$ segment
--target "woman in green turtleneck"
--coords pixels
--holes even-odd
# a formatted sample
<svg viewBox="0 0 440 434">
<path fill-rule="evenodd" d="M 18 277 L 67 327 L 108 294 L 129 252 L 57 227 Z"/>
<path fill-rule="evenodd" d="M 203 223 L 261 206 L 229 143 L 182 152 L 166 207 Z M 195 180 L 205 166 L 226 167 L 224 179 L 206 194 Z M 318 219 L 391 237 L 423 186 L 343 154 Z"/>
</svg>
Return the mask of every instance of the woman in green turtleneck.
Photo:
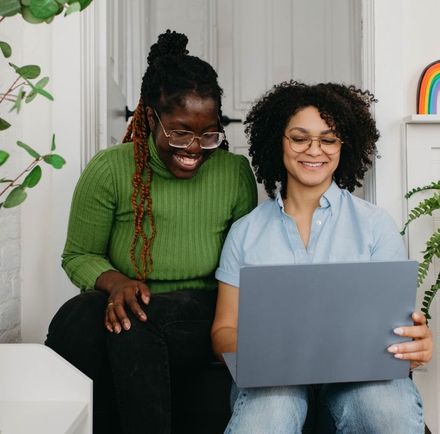
<svg viewBox="0 0 440 434">
<path fill-rule="evenodd" d="M 221 90 L 217 82 L 217 75 L 210 65 L 196 57 L 189 56 L 186 49 L 187 37 L 167 30 L 151 48 L 141 90 L 141 98 L 123 143 L 98 153 L 82 174 L 74 194 L 65 249 L 63 255 L 63 266 L 73 283 L 86 292 L 65 303 L 52 321 L 46 343 L 94 380 L 95 434 L 100 431 L 99 413 L 103 398 L 100 375 L 105 364 L 109 364 L 113 377 L 123 433 L 170 433 L 170 381 L 173 371 L 206 364 L 211 358 L 209 334 L 215 308 L 216 286 L 214 275 L 223 241 L 231 224 L 256 205 L 256 190 L 253 175 L 246 158 L 229 153 L 221 124 Z"/>
</svg>

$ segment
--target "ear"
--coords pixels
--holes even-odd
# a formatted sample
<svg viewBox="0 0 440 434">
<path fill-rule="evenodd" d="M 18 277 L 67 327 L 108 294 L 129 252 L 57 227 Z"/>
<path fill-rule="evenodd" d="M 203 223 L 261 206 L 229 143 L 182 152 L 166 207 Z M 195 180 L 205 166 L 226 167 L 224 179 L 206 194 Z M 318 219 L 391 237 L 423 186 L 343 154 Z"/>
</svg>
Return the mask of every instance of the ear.
<svg viewBox="0 0 440 434">
<path fill-rule="evenodd" d="M 156 116 L 152 107 L 148 106 L 146 106 L 145 113 L 146 111 L 146 116 L 149 127 L 152 132 L 156 125 Z"/>
</svg>

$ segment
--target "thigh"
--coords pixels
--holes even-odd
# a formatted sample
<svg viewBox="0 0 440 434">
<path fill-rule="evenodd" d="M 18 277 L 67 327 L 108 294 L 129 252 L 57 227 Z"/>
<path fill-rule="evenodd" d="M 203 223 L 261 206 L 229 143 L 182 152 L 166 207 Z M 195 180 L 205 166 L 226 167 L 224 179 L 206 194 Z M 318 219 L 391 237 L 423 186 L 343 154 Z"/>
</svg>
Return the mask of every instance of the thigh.
<svg viewBox="0 0 440 434">
<path fill-rule="evenodd" d="M 241 389 L 233 385 L 231 392 L 231 400 L 233 404 L 233 414 L 224 434 L 264 434 L 268 433 L 275 434 L 300 434 L 306 417 L 308 405 L 309 393 L 308 386 L 269 387 L 257 388 L 247 388 Z"/>
<path fill-rule="evenodd" d="M 153 294 L 148 306 L 143 306 L 147 316 L 147 322 L 140 322 L 128 308 L 127 313 L 132 323 L 131 329 L 127 332 L 121 332 L 122 335 L 129 334 L 131 339 L 145 341 L 145 346 L 152 340 L 158 344 L 166 346 L 170 369 L 174 370 L 195 369 L 206 364 L 214 358 L 211 348 L 210 331 L 215 311 L 216 291 L 212 290 L 180 290 L 172 292 Z M 113 338 L 120 340 L 120 335 Z"/>
<path fill-rule="evenodd" d="M 420 396 L 413 382 L 409 378 L 387 381 L 335 384 L 323 385 L 319 397 L 320 401 L 328 408 L 337 428 L 337 433 L 368 433 L 379 432 L 383 434 L 392 434 L 396 433 L 403 434 L 424 434 L 424 425 L 422 404 Z"/>
</svg>

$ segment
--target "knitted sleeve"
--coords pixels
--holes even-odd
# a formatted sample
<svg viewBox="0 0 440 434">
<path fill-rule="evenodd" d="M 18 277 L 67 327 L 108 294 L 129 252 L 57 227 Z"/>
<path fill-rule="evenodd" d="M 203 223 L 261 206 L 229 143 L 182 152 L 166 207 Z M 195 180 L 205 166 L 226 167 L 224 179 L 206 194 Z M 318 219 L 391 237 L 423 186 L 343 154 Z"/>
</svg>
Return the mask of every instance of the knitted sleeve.
<svg viewBox="0 0 440 434">
<path fill-rule="evenodd" d="M 107 246 L 111 232 L 116 204 L 116 195 L 111 171 L 107 162 L 105 152 L 99 152 L 90 162 L 82 174 L 76 187 L 73 197 L 69 220 L 67 239 L 62 257 L 62 266 L 73 283 L 82 290 L 93 289 L 97 278 L 104 272 L 114 268 L 106 256 Z"/>
<path fill-rule="evenodd" d="M 237 191 L 237 195 L 232 214 L 232 221 L 235 221 L 252 210 L 257 204 L 257 190 L 255 178 L 247 158 L 241 155 L 240 162 L 240 168 L 239 181 Z"/>
</svg>

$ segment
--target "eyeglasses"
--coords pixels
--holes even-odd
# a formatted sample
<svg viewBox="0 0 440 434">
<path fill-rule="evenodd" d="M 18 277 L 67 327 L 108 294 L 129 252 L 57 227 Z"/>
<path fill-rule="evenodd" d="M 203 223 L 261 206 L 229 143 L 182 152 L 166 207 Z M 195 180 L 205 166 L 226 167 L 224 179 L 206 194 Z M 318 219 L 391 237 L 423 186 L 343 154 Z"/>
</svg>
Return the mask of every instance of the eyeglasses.
<svg viewBox="0 0 440 434">
<path fill-rule="evenodd" d="M 196 136 L 194 132 L 190 131 L 182 130 L 171 130 L 167 132 L 164 127 L 158 114 L 154 108 L 154 112 L 162 128 L 164 135 L 168 138 L 170 147 L 181 148 L 188 148 L 192 144 L 195 139 L 199 139 L 199 144 L 202 149 L 214 149 L 220 146 L 225 138 L 225 134 L 222 132 L 205 132 L 200 136 Z"/>
<path fill-rule="evenodd" d="M 321 149 L 325 154 L 329 155 L 336 154 L 341 148 L 343 141 L 336 137 L 324 136 L 312 136 L 296 134 L 289 135 L 291 136 L 283 135 L 289 140 L 289 144 L 292 150 L 298 153 L 304 152 L 309 149 L 312 144 L 314 140 L 318 141 Z"/>
</svg>

